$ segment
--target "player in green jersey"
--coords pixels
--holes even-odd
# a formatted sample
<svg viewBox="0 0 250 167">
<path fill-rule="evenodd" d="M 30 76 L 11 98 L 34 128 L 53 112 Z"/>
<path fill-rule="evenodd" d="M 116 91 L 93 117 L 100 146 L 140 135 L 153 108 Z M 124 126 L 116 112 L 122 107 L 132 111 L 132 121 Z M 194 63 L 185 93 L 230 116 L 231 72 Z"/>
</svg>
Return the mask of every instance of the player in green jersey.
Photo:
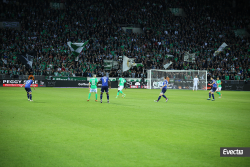
<svg viewBox="0 0 250 167">
<path fill-rule="evenodd" d="M 222 87 L 221 86 L 221 79 L 220 81 L 219 77 L 217 77 L 217 82 L 216 80 L 217 84 L 217 88 L 216 93 L 219 94 L 219 98 L 223 97 L 222 96 L 222 94 L 220 92 Z"/>
<path fill-rule="evenodd" d="M 118 98 L 120 92 L 121 94 L 122 92 L 122 97 L 125 97 L 127 95 L 123 93 L 122 90 L 124 87 L 124 83 L 125 85 L 125 91 L 126 89 L 126 84 L 127 86 L 126 81 L 123 77 L 121 78 L 119 78 L 118 83 L 118 92 L 116 98 Z"/>
<path fill-rule="evenodd" d="M 93 78 L 92 77 L 89 81 L 89 89 L 90 91 L 88 96 L 88 100 L 87 100 L 88 102 L 91 96 L 91 93 L 94 92 L 95 92 L 95 100 L 97 103 L 97 88 L 98 78 L 97 80 L 96 75 L 94 75 Z"/>
</svg>

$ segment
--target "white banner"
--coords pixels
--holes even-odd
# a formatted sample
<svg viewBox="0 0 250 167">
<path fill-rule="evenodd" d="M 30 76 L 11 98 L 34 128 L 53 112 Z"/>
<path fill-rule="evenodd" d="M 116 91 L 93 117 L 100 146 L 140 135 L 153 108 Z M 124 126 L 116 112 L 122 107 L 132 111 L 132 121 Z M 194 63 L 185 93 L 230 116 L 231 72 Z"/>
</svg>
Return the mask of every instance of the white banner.
<svg viewBox="0 0 250 167">
<path fill-rule="evenodd" d="M 19 29 L 20 27 L 20 26 L 19 22 L 7 22 L 3 21 L 5 22 L 0 22 L 0 28 L 14 28 Z"/>
<path fill-rule="evenodd" d="M 123 56 L 123 72 L 129 70 L 132 66 L 136 66 L 138 64 L 134 63 L 134 58 L 129 58 L 125 56 Z"/>
<path fill-rule="evenodd" d="M 119 69 L 119 65 L 118 61 L 110 60 L 103 60 L 104 64 L 104 70 L 111 70 L 112 68 L 115 69 Z"/>
<path fill-rule="evenodd" d="M 229 46 L 224 42 L 214 53 L 213 55 L 216 56 L 217 55 L 224 50 L 226 46 Z"/>
<path fill-rule="evenodd" d="M 165 55 L 168 57 L 175 57 L 173 55 L 167 54 Z"/>
<path fill-rule="evenodd" d="M 165 70 L 166 69 L 172 64 L 171 60 L 170 62 L 164 65 Z"/>
<path fill-rule="evenodd" d="M 195 54 L 197 53 L 194 53 L 190 54 L 189 52 L 185 52 L 184 57 L 184 61 L 191 62 L 195 62 Z"/>
</svg>

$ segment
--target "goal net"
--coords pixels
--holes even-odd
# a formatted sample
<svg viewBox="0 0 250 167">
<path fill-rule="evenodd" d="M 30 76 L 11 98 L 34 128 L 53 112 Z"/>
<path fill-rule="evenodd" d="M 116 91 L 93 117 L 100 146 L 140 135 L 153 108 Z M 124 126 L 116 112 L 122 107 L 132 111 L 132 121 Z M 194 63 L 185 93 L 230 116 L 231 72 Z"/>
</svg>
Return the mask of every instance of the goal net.
<svg viewBox="0 0 250 167">
<path fill-rule="evenodd" d="M 167 77 L 168 83 L 168 89 L 193 89 L 193 79 L 197 76 L 199 80 L 198 87 L 199 90 L 207 90 L 207 71 L 205 70 L 163 70 L 153 69 L 147 71 L 147 89 L 158 89 L 162 86 L 163 86 L 164 77 Z"/>
</svg>

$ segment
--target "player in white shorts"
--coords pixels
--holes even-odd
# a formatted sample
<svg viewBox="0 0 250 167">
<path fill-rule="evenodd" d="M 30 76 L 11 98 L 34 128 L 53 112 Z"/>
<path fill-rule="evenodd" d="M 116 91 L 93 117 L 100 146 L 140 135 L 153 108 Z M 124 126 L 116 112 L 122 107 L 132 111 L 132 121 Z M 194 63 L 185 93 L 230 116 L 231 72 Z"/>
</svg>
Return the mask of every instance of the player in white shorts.
<svg viewBox="0 0 250 167">
<path fill-rule="evenodd" d="M 98 78 L 97 80 L 96 75 L 94 75 L 93 78 L 92 77 L 89 81 L 89 92 L 90 90 L 89 95 L 87 101 L 89 101 L 91 96 L 91 93 L 95 93 L 95 100 L 97 103 L 97 88 Z"/>
<path fill-rule="evenodd" d="M 124 87 L 124 83 L 125 85 L 126 86 L 126 81 L 122 76 L 120 79 L 119 77 L 118 84 L 118 90 L 116 98 L 118 98 L 118 97 L 121 92 L 123 98 L 124 97 L 127 95 L 122 92 L 122 91 Z M 125 86 L 125 90 L 126 88 Z"/>
<path fill-rule="evenodd" d="M 221 87 L 219 87 L 215 90 L 217 91 L 221 91 Z"/>
<path fill-rule="evenodd" d="M 195 87 L 197 92 L 199 80 L 197 76 L 195 76 L 195 78 L 193 80 L 193 91 L 194 91 Z"/>
<path fill-rule="evenodd" d="M 90 87 L 90 93 L 97 93 L 97 89 L 91 89 Z"/>
<path fill-rule="evenodd" d="M 222 86 L 221 85 L 222 83 L 220 79 L 218 78 L 220 77 L 217 77 L 217 81 L 215 82 L 217 82 L 217 86 L 216 93 L 219 94 L 219 98 L 223 97 L 222 96 L 221 91 Z"/>
<path fill-rule="evenodd" d="M 120 91 L 122 91 L 124 87 L 125 86 L 119 86 L 118 89 Z"/>
</svg>

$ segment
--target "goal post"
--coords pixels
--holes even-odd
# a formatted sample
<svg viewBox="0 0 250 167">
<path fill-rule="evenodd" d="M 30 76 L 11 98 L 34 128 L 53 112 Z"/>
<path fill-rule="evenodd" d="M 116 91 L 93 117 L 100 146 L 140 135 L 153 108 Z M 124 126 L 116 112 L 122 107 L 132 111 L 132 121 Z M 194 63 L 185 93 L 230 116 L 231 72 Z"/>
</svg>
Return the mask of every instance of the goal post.
<svg viewBox="0 0 250 167">
<path fill-rule="evenodd" d="M 199 78 L 198 89 L 201 90 L 207 90 L 207 71 L 205 70 L 166 70 L 154 69 L 150 69 L 152 70 L 147 70 L 147 89 L 158 89 L 162 86 L 164 79 L 164 77 L 167 77 L 168 81 L 168 89 L 193 89 L 193 80 L 196 76 Z"/>
</svg>

